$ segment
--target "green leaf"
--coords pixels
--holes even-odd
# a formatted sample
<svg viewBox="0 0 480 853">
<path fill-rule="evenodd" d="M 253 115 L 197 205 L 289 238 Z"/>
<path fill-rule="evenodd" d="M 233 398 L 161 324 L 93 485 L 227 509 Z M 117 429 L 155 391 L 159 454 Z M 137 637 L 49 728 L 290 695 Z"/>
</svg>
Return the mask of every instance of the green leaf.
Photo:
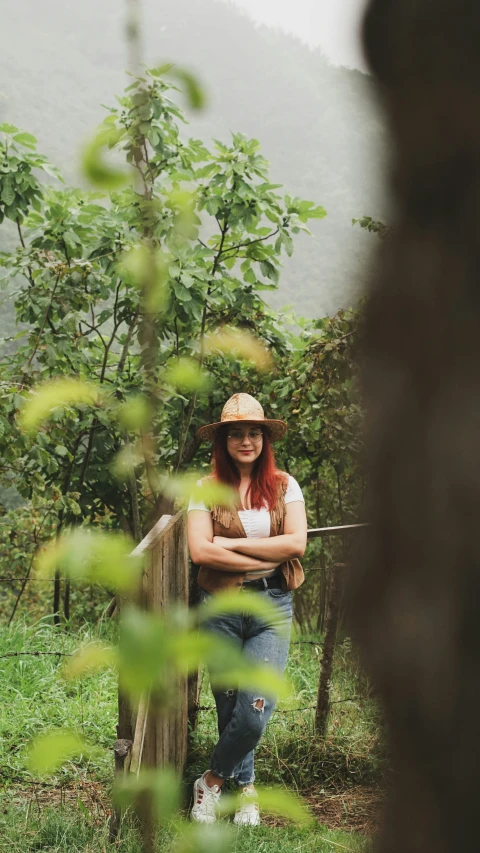
<svg viewBox="0 0 480 853">
<path fill-rule="evenodd" d="M 208 375 L 199 368 L 198 362 L 187 358 L 182 358 L 169 365 L 165 373 L 165 381 L 176 388 L 183 392 L 203 391 L 204 392 L 210 388 L 210 380 Z"/>
<path fill-rule="evenodd" d="M 293 241 L 290 235 L 286 232 L 282 232 L 282 242 L 285 248 L 286 252 L 289 257 L 293 255 Z"/>
<path fill-rule="evenodd" d="M 147 428 L 153 416 L 153 409 L 150 401 L 148 397 L 140 394 L 132 395 L 123 403 L 118 408 L 118 417 L 121 424 L 130 432 L 136 432 Z"/>
<path fill-rule="evenodd" d="M 77 650 L 63 669 L 63 676 L 68 679 L 73 679 L 118 666 L 118 655 L 117 651 L 114 647 L 99 643 L 89 643 L 89 644 Z"/>
<path fill-rule="evenodd" d="M 51 774 L 61 767 L 67 760 L 86 753 L 86 744 L 80 737 L 71 731 L 61 729 L 41 735 L 34 740 L 30 750 L 28 765 L 31 772 L 41 774 Z"/>
<path fill-rule="evenodd" d="M 42 578 L 51 578 L 59 571 L 75 583 L 98 583 L 120 591 L 132 591 L 137 588 L 142 567 L 142 558 L 133 555 L 134 543 L 129 537 L 119 533 L 106 533 L 93 529 L 79 528 L 72 532 L 52 541 L 39 552 L 36 562 L 37 577 Z"/>
<path fill-rule="evenodd" d="M 309 210 L 308 214 L 309 218 L 316 218 L 321 219 L 327 216 L 327 211 L 322 206 L 318 206 L 313 209 L 314 210 Z"/>
<path fill-rule="evenodd" d="M 4 123 L 0 124 L 0 132 L 7 133 L 5 134 L 11 135 L 19 131 L 19 129 L 15 126 L 7 123 Z"/>
<path fill-rule="evenodd" d="M 3 182 L 3 185 L 1 193 L 1 199 L 7 206 L 11 205 L 15 198 L 15 190 L 13 184 L 13 174 L 8 174 Z"/>
<path fill-rule="evenodd" d="M 164 686 L 161 676 L 165 665 L 165 650 L 166 634 L 164 624 L 157 614 L 143 612 L 131 607 L 122 612 L 119 646 L 119 681 L 123 689 L 134 699 L 139 699 L 151 689 L 152 683 L 159 689 Z"/>
<path fill-rule="evenodd" d="M 254 270 L 253 271 L 250 267 L 244 274 L 244 281 L 250 284 L 255 285 L 255 284 L 257 280 Z"/>
<path fill-rule="evenodd" d="M 202 501 L 208 506 L 217 505 L 228 506 L 232 506 L 236 505 L 237 497 L 236 491 L 212 478 L 206 478 L 201 481 L 198 480 L 198 475 L 192 474 L 179 474 L 165 479 L 162 482 L 165 493 L 172 497 L 187 503 L 190 497 L 195 501 Z"/>
<path fill-rule="evenodd" d="M 244 613 L 272 625 L 279 634 L 285 634 L 285 628 L 283 620 L 274 604 L 268 599 L 242 589 L 242 592 L 232 591 L 218 593 L 207 600 L 199 610 L 200 624 L 218 615 L 234 613 Z"/>
<path fill-rule="evenodd" d="M 214 824 L 194 825 L 187 825 L 181 832 L 170 853 L 227 853 L 234 848 L 233 842 L 234 836 L 232 827 L 228 826 L 223 822 L 218 822 Z"/>
<path fill-rule="evenodd" d="M 84 148 L 82 158 L 83 170 L 87 178 L 95 185 L 109 191 L 125 186 L 131 179 L 131 175 L 124 170 L 112 167 L 105 163 L 102 156 L 106 148 L 112 148 L 120 142 L 125 132 L 112 127 L 103 126 Z"/>
<path fill-rule="evenodd" d="M 37 143 L 37 139 L 31 134 L 23 132 L 15 134 L 13 138 L 15 142 L 25 147 L 29 148 L 34 149 Z"/>
<path fill-rule="evenodd" d="M 260 810 L 264 814 L 285 818 L 301 825 L 306 825 L 315 822 L 315 818 L 309 810 L 307 804 L 293 792 L 280 788 L 270 788 L 256 787 Z M 221 799 L 219 813 L 223 815 L 235 813 L 241 802 L 239 793 L 238 795 L 224 796 Z"/>
<path fill-rule="evenodd" d="M 20 414 L 19 419 L 21 428 L 28 432 L 35 432 L 42 422 L 46 418 L 56 409 L 74 405 L 85 404 L 91 406 L 99 406 L 101 402 L 101 390 L 93 385 L 73 378 L 54 380 L 37 387 L 36 391 L 31 391 Z"/>
<path fill-rule="evenodd" d="M 157 313 L 164 308 L 167 296 L 168 266 L 164 253 L 160 250 L 156 250 L 144 243 L 138 243 L 123 255 L 119 265 L 119 274 L 130 279 L 143 293 L 145 310 L 149 313 Z"/>
<path fill-rule="evenodd" d="M 258 338 L 246 331 L 229 327 L 222 327 L 219 331 L 212 333 L 205 338 L 205 353 L 212 354 L 219 351 L 228 356 L 239 358 L 254 362 L 257 369 L 261 371 L 266 371 L 272 367 L 272 358 L 270 353 Z"/>
<path fill-rule="evenodd" d="M 168 73 L 171 76 L 175 77 L 183 86 L 189 106 L 193 109 L 199 110 L 204 108 L 206 104 L 206 98 L 205 93 L 195 75 L 184 68 L 176 66 L 172 66 Z"/>
<path fill-rule="evenodd" d="M 180 780 L 176 773 L 170 768 L 162 768 L 155 770 L 142 769 L 139 774 L 127 773 L 116 779 L 113 795 L 115 803 L 123 809 L 130 807 L 138 809 L 144 814 L 146 802 L 150 804 L 150 817 L 155 822 L 163 822 L 169 819 L 180 806 Z"/>
</svg>

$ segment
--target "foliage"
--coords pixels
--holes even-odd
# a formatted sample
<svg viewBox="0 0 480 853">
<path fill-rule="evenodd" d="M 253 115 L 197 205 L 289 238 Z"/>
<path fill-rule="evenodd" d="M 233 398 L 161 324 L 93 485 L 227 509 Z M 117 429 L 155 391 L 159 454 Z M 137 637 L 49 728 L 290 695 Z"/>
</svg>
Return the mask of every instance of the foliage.
<svg viewBox="0 0 480 853">
<path fill-rule="evenodd" d="M 5 217 L 17 223 L 21 223 L 32 207 L 36 210 L 41 210 L 42 189 L 35 172 L 36 168 L 58 178 L 60 174 L 48 162 L 46 157 L 36 152 L 37 140 L 33 135 L 22 131 L 10 124 L 0 124 L 0 130 L 4 135 L 4 140 L 0 142 L 0 225 Z"/>
<path fill-rule="evenodd" d="M 371 233 L 374 233 L 382 239 L 388 239 L 392 233 L 392 226 L 386 225 L 380 221 L 376 221 L 368 216 L 364 216 L 359 219 L 352 219 L 352 224 L 354 225 L 358 224 L 362 228 Z"/>
<path fill-rule="evenodd" d="M 38 810 L 36 805 L 31 807 L 31 800 L 17 798 L 14 803 L 6 802 L 0 813 L 0 830 L 4 844 L 11 853 L 23 853 L 40 849 L 58 853 L 102 853 L 109 849 L 108 832 L 108 821 L 98 808 L 98 812 L 85 794 L 80 790 L 77 800 L 60 809 L 51 804 Z M 304 853 L 329 853 L 337 849 L 360 853 L 369 850 L 370 842 L 362 835 L 339 830 L 329 830 L 319 822 L 305 828 L 282 824 L 274 826 L 246 827 L 234 835 L 233 841 L 235 853 L 255 853 L 259 850 L 275 849 L 279 853 L 289 853 L 293 850 L 300 850 Z M 174 827 L 168 825 L 159 830 L 155 839 L 155 849 L 175 853 L 215 853 L 210 832 L 205 833 L 207 848 L 199 846 L 199 827 L 185 826 L 181 837 L 186 840 L 182 847 Z M 117 846 L 119 853 L 140 853 L 139 839 L 132 826 L 125 825 L 122 829 L 122 834 Z M 226 835 L 230 827 L 224 824 L 221 828 Z M 195 829 L 197 837 L 192 839 Z"/>
<path fill-rule="evenodd" d="M 293 236 L 306 228 L 309 219 L 326 215 L 322 207 L 278 193 L 279 185 L 272 184 L 257 141 L 235 133 L 229 146 L 217 140 L 211 152 L 199 140 L 184 140 L 178 127 L 184 120 L 157 68 L 133 83 L 109 114 L 86 155 L 87 166 L 98 181 L 108 185 L 111 168 L 103 159 L 105 147 L 119 148 L 134 174 L 129 185 L 103 193 L 36 185 L 18 188 L 22 218 L 18 223 L 21 246 L 0 258 L 6 274 L 20 283 L 16 298 L 17 319 L 24 329 L 17 338 L 17 350 L 2 363 L 0 446 L 8 479 L 25 498 L 58 490 L 65 498 L 76 492 L 75 508 L 65 509 L 59 521 L 60 528 L 77 520 L 93 523 L 108 512 L 116 526 L 135 533 L 134 504 L 138 500 L 141 523 L 147 525 L 165 499 L 153 471 L 175 471 L 191 463 L 198 448 L 194 428 L 217 409 L 230 392 L 232 375 L 254 378 L 250 360 L 272 352 L 281 357 L 292 351 L 290 336 L 261 299 L 261 291 L 277 287 L 282 253 L 293 253 Z M 51 409 L 48 425 L 35 434 L 18 432 L 18 416 L 37 383 L 62 376 L 69 386 L 51 386 L 52 401 L 61 401 L 61 409 L 39 396 L 46 411 L 28 415 L 38 420 Z M 34 152 L 34 138 L 19 133 L 3 147 L 4 168 L 14 169 L 20 156 L 32 167 L 45 161 Z M 137 413 L 155 385 L 151 445 L 146 452 L 145 420 Z M 249 339 L 239 336 L 239 330 L 254 333 L 265 342 L 257 354 Z M 155 367 L 146 370 L 147 336 L 155 347 Z M 223 330 L 234 327 L 238 338 L 229 343 Z M 148 282 L 150 302 L 141 302 Z M 153 321 L 149 312 L 162 308 Z M 148 235 L 149 249 L 140 246 Z M 136 411 L 134 422 L 127 414 Z"/>
<path fill-rule="evenodd" d="M 117 681 L 114 669 L 85 671 L 73 679 L 67 674 L 73 658 L 61 656 L 75 653 L 75 649 L 115 643 L 117 626 L 102 621 L 96 629 L 85 625 L 72 632 L 57 631 L 46 618 L 32 626 L 18 620 L 10 629 L 0 626 L 0 655 L 15 654 L 2 660 L 3 677 L 0 698 L 1 752 L 2 782 L 8 785 L 17 779 L 27 783 L 36 778 L 27 773 L 28 743 L 41 732 L 68 728 L 82 737 L 93 748 L 88 758 L 76 756 L 65 762 L 45 784 L 74 786 L 80 780 L 110 786 L 112 769 L 111 752 L 117 714 Z M 332 791 L 358 784 L 373 785 L 381 779 L 383 752 L 379 711 L 349 640 L 337 645 L 332 683 L 332 708 L 327 738 L 324 744 L 315 740 L 313 721 L 321 651 L 321 638 L 317 635 L 297 635 L 293 636 L 286 677 L 293 687 L 289 697 L 281 699 L 257 751 L 256 768 L 259 784 L 264 786 L 283 784 L 304 794 L 324 788 Z M 203 671 L 200 706 L 209 710 L 200 712 L 201 722 L 195 734 L 185 780 L 190 783 L 205 769 L 217 736 L 213 696 L 209 687 L 207 673 Z M 38 657 L 28 653 L 49 652 Z"/>
<path fill-rule="evenodd" d="M 38 579 L 54 575 L 57 619 L 60 570 L 66 575 L 66 616 L 70 582 L 100 581 L 120 594 L 135 581 L 128 555 L 133 547 L 127 536 L 83 529 L 109 512 L 114 527 L 129 529 L 137 539 L 168 497 L 162 475 L 175 473 L 191 462 L 197 448 L 193 430 L 231 391 L 232 378 L 220 359 L 227 356 L 243 385 L 262 371 L 274 399 L 292 397 L 312 422 L 308 404 L 326 421 L 325 446 L 338 418 L 333 410 L 342 400 L 346 422 L 351 413 L 346 377 L 342 377 L 332 405 L 328 395 L 338 380 L 339 343 L 351 334 L 349 330 L 337 341 L 323 339 L 318 349 L 284 330 L 258 294 L 277 286 L 282 252 L 292 255 L 294 235 L 307 228 L 308 219 L 325 217 L 325 210 L 301 199 L 281 196 L 271 182 L 257 141 L 234 133 L 230 147 L 217 140 L 212 154 L 197 140 L 183 141 L 178 128 L 183 115 L 169 97 L 162 69 L 151 69 L 130 85 L 85 151 L 85 172 L 108 194 L 87 194 L 74 189 L 35 190 L 35 205 L 25 191 L 24 222 L 16 218 L 21 247 L 3 257 L 2 264 L 14 276 L 25 275 L 29 285 L 19 291 L 16 302 L 19 321 L 27 325 L 25 339 L 7 360 L 2 388 L 6 405 L 2 428 L 7 475 L 27 498 L 63 499 L 56 526 L 56 539 L 37 556 Z M 80 678 L 95 667 L 117 668 L 122 689 L 133 704 L 143 697 L 156 713 L 167 713 L 176 680 L 215 660 L 215 681 L 220 685 L 266 688 L 283 696 L 281 679 L 264 665 L 253 666 L 235 647 L 222 644 L 202 629 L 202 614 L 181 610 L 159 616 L 131 608 L 123 616 L 119 645 L 79 652 L 69 673 Z M 168 770 L 143 771 L 118 786 L 115 795 L 141 813 L 144 850 L 151 849 L 154 822 L 171 816 L 180 790 Z M 38 737 L 31 750 L 31 770 L 52 774 L 78 754 L 89 756 L 92 747 L 74 732 L 60 729 Z M 301 805 L 272 792 L 263 796 L 263 809 L 298 820 L 306 817 Z M 257 600 L 227 594 L 214 605 L 230 611 L 251 611 L 268 621 L 271 613 Z M 112 168 L 105 159 L 106 149 L 122 151 L 127 169 Z M 305 432 L 297 435 L 307 449 L 312 437 Z M 61 533 L 77 518 L 78 530 Z M 326 377 L 317 389 L 316 370 Z M 252 332 L 263 342 L 252 346 Z M 309 388 L 306 364 L 314 377 Z"/>
</svg>

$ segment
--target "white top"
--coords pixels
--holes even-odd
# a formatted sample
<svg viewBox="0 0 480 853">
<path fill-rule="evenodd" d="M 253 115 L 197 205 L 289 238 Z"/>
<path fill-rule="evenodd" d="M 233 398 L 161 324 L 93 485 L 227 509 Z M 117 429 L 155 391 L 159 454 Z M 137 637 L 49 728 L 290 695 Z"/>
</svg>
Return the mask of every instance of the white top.
<svg viewBox="0 0 480 853">
<path fill-rule="evenodd" d="M 256 509 L 238 510 L 238 514 L 244 528 L 247 538 L 268 538 L 270 535 L 270 513 L 266 505 L 264 508 Z M 300 487 L 298 483 L 293 477 L 289 475 L 287 489 L 285 495 L 285 504 L 300 501 L 304 502 L 304 498 Z M 210 512 L 205 503 L 191 499 L 188 507 L 188 511 L 197 510 Z M 277 570 L 275 569 L 267 572 L 249 572 L 248 575 L 249 580 L 254 580 L 275 574 Z M 200 479 L 196 485 L 201 485 Z"/>
</svg>

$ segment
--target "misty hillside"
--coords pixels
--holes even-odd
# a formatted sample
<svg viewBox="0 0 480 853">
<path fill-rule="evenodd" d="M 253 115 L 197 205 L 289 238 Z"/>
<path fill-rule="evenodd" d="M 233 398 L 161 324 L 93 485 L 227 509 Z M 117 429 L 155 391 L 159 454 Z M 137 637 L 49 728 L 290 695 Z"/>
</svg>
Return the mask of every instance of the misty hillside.
<svg viewBox="0 0 480 853">
<path fill-rule="evenodd" d="M 191 117 L 189 132 L 208 143 L 213 136 L 227 139 L 231 129 L 259 138 L 264 155 L 271 161 L 272 179 L 283 183 L 288 191 L 326 206 L 328 218 L 313 225 L 314 237 L 300 236 L 293 257 L 286 264 L 279 291 L 268 299 L 275 307 L 289 303 L 306 316 L 322 316 L 352 301 L 365 274 L 367 253 L 373 238 L 350 225 L 352 217 L 368 214 L 380 219 L 387 215 L 378 193 L 378 168 L 387 162 L 386 134 L 374 109 L 375 95 L 372 79 L 360 72 L 331 66 L 320 51 L 312 51 L 294 38 L 265 27 L 257 27 L 231 4 L 217 0 L 144 0 L 144 56 L 148 65 L 171 59 L 196 71 L 209 96 L 209 108 L 200 116 Z M 37 0 L 0 0 L 3 13 L 0 58 L 0 118 L 36 134 L 40 150 L 59 166 L 68 181 L 78 181 L 78 150 L 87 136 L 104 115 L 101 104 L 110 104 L 125 86 L 126 46 L 123 30 L 125 3 L 115 0 Z"/>
</svg>

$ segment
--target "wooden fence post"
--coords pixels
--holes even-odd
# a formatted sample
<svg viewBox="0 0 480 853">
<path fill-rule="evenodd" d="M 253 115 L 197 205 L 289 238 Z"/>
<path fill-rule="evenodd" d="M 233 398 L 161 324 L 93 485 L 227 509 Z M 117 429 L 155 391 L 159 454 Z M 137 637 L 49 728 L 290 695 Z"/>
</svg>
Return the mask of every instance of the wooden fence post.
<svg viewBox="0 0 480 853">
<path fill-rule="evenodd" d="M 166 711 L 157 709 L 154 697 L 146 696 L 141 700 L 133 726 L 130 705 L 124 694 L 119 691 L 119 720 L 117 728 L 117 741 L 114 748 L 116 776 L 128 770 L 138 772 L 142 764 L 150 768 L 169 765 L 181 773 L 186 760 L 188 725 L 188 688 L 187 679 L 179 676 L 177 689 L 178 701 L 173 709 Z M 145 565 L 138 597 L 142 606 L 148 611 L 161 612 L 178 603 L 189 606 L 189 563 L 186 530 L 186 517 L 184 511 L 172 516 L 163 516 L 132 553 L 136 556 L 145 555 Z M 113 810 L 110 828 L 110 840 L 114 841 L 118 833 L 121 817 L 119 810 Z"/>
</svg>

